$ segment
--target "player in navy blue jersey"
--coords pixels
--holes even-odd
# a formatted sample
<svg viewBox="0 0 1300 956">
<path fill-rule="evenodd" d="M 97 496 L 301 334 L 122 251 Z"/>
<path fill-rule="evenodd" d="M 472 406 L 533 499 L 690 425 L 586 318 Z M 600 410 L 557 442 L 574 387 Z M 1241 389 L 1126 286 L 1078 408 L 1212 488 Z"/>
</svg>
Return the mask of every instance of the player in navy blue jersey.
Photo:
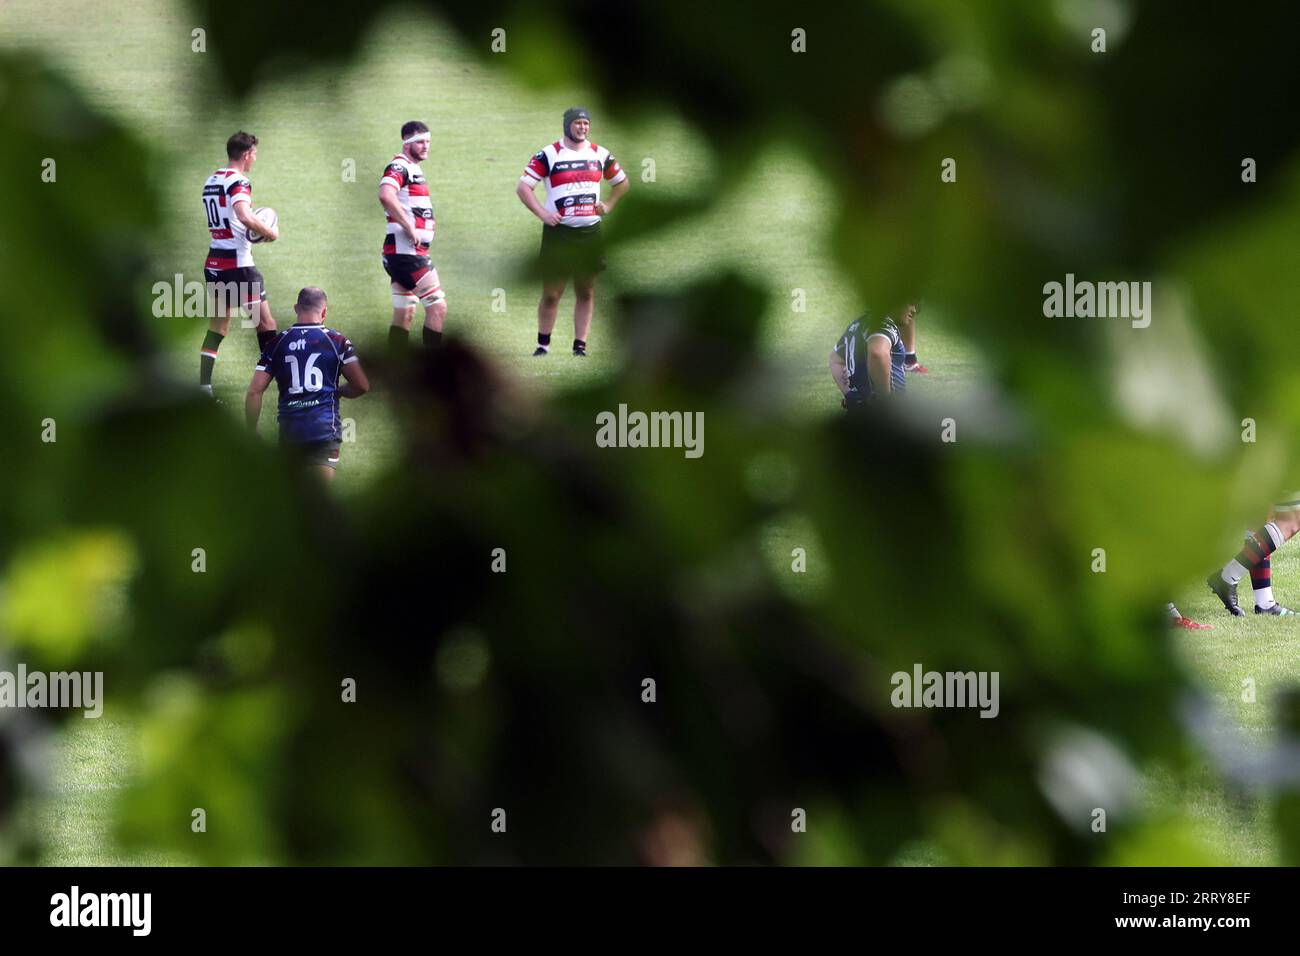
<svg viewBox="0 0 1300 956">
<path fill-rule="evenodd" d="M 277 335 L 260 358 L 245 399 L 246 419 L 250 429 L 256 430 L 261 411 L 263 395 L 273 379 L 279 386 L 278 419 L 281 446 L 306 466 L 318 471 L 327 483 L 332 479 L 339 459 L 342 431 L 339 407 L 341 398 L 357 398 L 369 390 L 369 384 L 351 342 L 341 333 L 324 326 L 328 299 L 321 288 L 307 287 L 301 290 L 294 308 L 297 318 L 295 324 Z"/>
<path fill-rule="evenodd" d="M 905 391 L 907 370 L 922 371 L 915 354 L 915 323 L 918 307 L 914 304 L 906 304 L 897 323 L 889 316 L 875 321 L 864 315 L 854 320 L 839 339 L 829 357 L 830 372 L 843 397 L 843 407 L 850 409 L 861 406 L 867 401 Z"/>
</svg>

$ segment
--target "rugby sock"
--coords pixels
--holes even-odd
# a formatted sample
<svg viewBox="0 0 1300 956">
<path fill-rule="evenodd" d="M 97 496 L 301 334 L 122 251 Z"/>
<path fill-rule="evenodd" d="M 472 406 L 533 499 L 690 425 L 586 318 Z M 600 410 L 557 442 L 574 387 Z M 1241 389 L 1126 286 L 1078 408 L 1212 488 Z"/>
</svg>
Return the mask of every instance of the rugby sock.
<svg viewBox="0 0 1300 956">
<path fill-rule="evenodd" d="M 586 341 L 574 338 L 573 346 L 573 350 L 575 353 L 580 352 L 585 352 L 586 348 Z"/>
<path fill-rule="evenodd" d="M 391 351 L 400 351 L 405 349 L 409 343 L 409 330 L 400 327 L 395 325 L 390 325 L 388 335 L 388 344 Z"/>
<path fill-rule="evenodd" d="M 1265 558 L 1257 567 L 1251 569 L 1250 573 L 1256 606 L 1266 610 L 1275 603 L 1272 593 L 1271 584 L 1271 562 L 1269 558 Z"/>
<path fill-rule="evenodd" d="M 224 338 L 223 334 L 210 330 L 206 334 L 201 348 L 200 369 L 200 385 L 205 386 L 210 386 L 214 367 L 220 345 Z"/>
<path fill-rule="evenodd" d="M 542 333 L 538 332 L 537 338 L 538 346 L 543 349 L 549 350 L 549 346 L 551 338 L 551 333 Z"/>
<path fill-rule="evenodd" d="M 423 330 L 423 343 L 426 348 L 431 349 L 437 348 L 441 343 L 443 332 L 424 327 Z"/>
<path fill-rule="evenodd" d="M 277 334 L 276 330 L 259 330 L 257 333 L 257 339 L 260 352 L 265 353 L 273 344 Z"/>
<path fill-rule="evenodd" d="M 1241 552 L 1224 566 L 1221 572 L 1222 580 L 1231 585 L 1235 585 L 1252 569 L 1259 566 L 1284 540 L 1275 523 L 1269 522 L 1260 529 L 1247 533 L 1246 543 Z"/>
<path fill-rule="evenodd" d="M 1240 581 L 1242 577 L 1248 573 L 1248 568 L 1241 564 L 1237 559 L 1233 559 L 1225 565 L 1221 571 L 1221 577 L 1224 582 L 1234 586 Z"/>
</svg>

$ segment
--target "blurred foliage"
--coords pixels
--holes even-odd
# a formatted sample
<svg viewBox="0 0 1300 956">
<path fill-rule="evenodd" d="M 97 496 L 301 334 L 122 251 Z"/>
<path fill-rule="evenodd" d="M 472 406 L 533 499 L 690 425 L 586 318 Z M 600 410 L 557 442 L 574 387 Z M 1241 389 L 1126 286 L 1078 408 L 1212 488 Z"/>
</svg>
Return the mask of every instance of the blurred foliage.
<svg viewBox="0 0 1300 956">
<path fill-rule="evenodd" d="M 8 568 L 6 601 L 0 607 L 0 628 L 15 648 L 30 650 L 57 667 L 85 658 L 95 637 L 111 638 L 122 633 L 123 587 L 131 572 L 132 557 L 128 540 L 113 532 L 96 531 L 69 537 L 43 539 L 29 550 L 14 555 Z"/>
<path fill-rule="evenodd" d="M 1223 528 L 1252 519 L 1294 471 L 1299 404 L 1287 402 L 1285 357 L 1300 195 L 1290 46 L 1300 13 L 1280 9 L 1267 27 L 1208 3 L 1118 6 L 1131 16 L 1103 56 L 1089 53 L 1089 4 L 904 2 L 788 9 L 774 3 L 648 6 L 570 3 L 548 11 L 490 2 L 437 8 L 488 59 L 491 28 L 508 23 L 512 55 L 492 62 L 530 82 L 548 83 L 566 61 L 610 104 L 684 114 L 716 151 L 720 181 L 740 173 L 765 140 L 799 142 L 833 183 L 837 262 L 880 311 L 922 290 L 988 353 L 988 391 L 964 406 L 797 427 L 781 416 L 757 347 L 763 294 L 734 275 L 617 305 L 634 358 L 614 380 L 523 407 L 482 357 L 454 343 L 423 367 L 376 369 L 402 420 L 407 451 L 378 482 L 345 506 L 299 484 L 227 414 L 195 400 L 163 373 L 147 314 L 130 304 L 155 221 L 143 147 L 32 58 L 0 57 L 0 174 L 12 187 L 0 207 L 4 327 L 1 452 L 8 465 L 0 518 L 5 641 L 31 665 L 102 667 L 113 711 L 139 720 L 144 769 L 120 804 L 125 843 L 179 849 L 204 862 L 382 863 L 891 862 L 925 845 L 951 863 L 1187 863 L 1205 858 L 1183 823 L 1115 812 L 1103 839 L 1050 803 L 1039 783 L 1054 725 L 1090 727 L 1135 763 L 1185 764 L 1191 752 L 1173 706 L 1187 686 L 1156 613 L 1178 583 L 1221 556 Z M 1194 330 L 1226 403 L 1288 436 L 1268 459 L 1219 445 L 1194 452 L 1166 422 L 1144 423 L 1114 395 L 1115 358 L 1160 332 L 1042 318 L 1042 285 L 1066 275 L 1176 283 L 1185 305 L 1159 313 Z M 346 63 L 369 20 L 390 3 L 316 5 L 260 5 L 256 29 L 210 0 L 194 3 L 230 92 L 240 96 L 307 63 Z M 673 450 L 615 454 L 593 446 L 595 413 L 619 406 L 704 411 L 708 451 L 696 462 Z M 890 673 L 926 669 L 1000 671 L 1001 715 L 890 708 Z M 112 639 L 91 610 L 107 581 L 124 581 L 128 639 Z M 0 813 L 22 782 L 15 735 L 1 735 Z M 1287 802 L 1277 818 L 1287 862 L 1296 863 L 1297 819 Z M 770 555 L 807 548 L 807 580 Z M 941 445 L 935 422 L 956 411 L 961 440 Z M 624 239 L 656 227 L 630 204 Z M 59 189 L 42 186 L 35 170 L 57 155 Z M 794 807 L 809 810 L 810 840 L 790 832 Z M 1241 183 L 1242 156 L 1258 160 L 1260 183 Z M 207 835 L 190 834 L 192 808 L 208 809 Z M 958 158 L 958 183 L 940 183 L 940 161 Z M 490 832 L 491 808 L 508 810 L 508 833 Z M 790 53 L 792 28 L 807 30 L 808 54 Z M 1089 572 L 1094 547 L 1108 550 L 1108 573 Z M 206 548 L 207 573 L 191 573 L 191 548 Z M 489 570 L 496 547 L 507 549 L 508 573 Z M 343 679 L 357 680 L 357 703 L 340 702 Z M 645 676 L 658 683 L 657 704 L 639 698 Z M 43 419 L 57 420 L 58 442 L 41 442 Z M 654 210 L 671 223 L 688 207 Z"/>
</svg>

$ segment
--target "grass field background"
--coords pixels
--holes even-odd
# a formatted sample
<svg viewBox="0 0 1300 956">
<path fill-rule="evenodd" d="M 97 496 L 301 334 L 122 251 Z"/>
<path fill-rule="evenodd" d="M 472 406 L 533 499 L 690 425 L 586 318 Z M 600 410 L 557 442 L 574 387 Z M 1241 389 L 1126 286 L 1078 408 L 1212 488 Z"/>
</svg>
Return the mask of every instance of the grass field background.
<svg viewBox="0 0 1300 956">
<path fill-rule="evenodd" d="M 280 327 L 292 324 L 291 304 L 299 286 L 320 284 L 330 296 L 329 324 L 351 336 L 363 358 L 383 348 L 390 315 L 388 283 L 378 261 L 384 221 L 376 199 L 378 176 L 397 147 L 400 122 L 420 117 L 433 127 L 433 148 L 425 166 L 439 228 L 432 252 L 450 303 L 446 329 L 477 344 L 508 377 L 527 390 L 577 387 L 629 361 L 606 316 L 617 290 L 661 290 L 726 269 L 739 269 L 771 293 L 763 342 L 789 418 L 805 419 L 834 413 L 839 400 L 826 372 L 826 354 L 845 325 L 864 306 L 884 312 L 894 304 L 861 302 L 829 259 L 830 191 L 815 169 L 790 144 L 762 144 L 750 168 L 735 178 L 720 173 L 706 145 L 673 116 L 622 115 L 619 103 L 597 102 L 580 86 L 528 89 L 475 57 L 450 30 L 417 10 L 384 20 L 364 39 L 362 56 L 344 70 L 308 66 L 291 81 L 264 85 L 247 103 L 235 104 L 219 92 L 208 55 L 191 52 L 192 15 L 173 0 L 145 0 L 129 5 L 89 5 L 69 0 L 7 0 L 0 8 L 0 45 L 36 50 L 65 72 L 92 102 L 125 124 L 156 151 L 149 170 L 166 226 L 153 243 L 155 281 L 198 280 L 208 241 L 197 203 L 201 183 L 224 159 L 225 138 L 241 127 L 260 136 L 259 160 L 252 172 L 255 202 L 278 210 L 283 239 L 256 252 Z M 632 177 L 629 205 L 646 193 L 662 198 L 720 195 L 722 200 L 694 220 L 619 250 L 600 286 L 588 361 L 569 357 L 572 297 L 563 299 L 551 357 L 532 360 L 537 287 L 520 275 L 541 230 L 513 193 L 527 157 L 558 135 L 562 110 L 576 101 L 592 107 L 594 140 L 610 148 Z M 48 864 L 185 862 L 165 856 L 120 856 L 111 840 L 112 798 L 140 760 L 131 725 L 109 718 L 73 722 L 54 745 L 53 791 L 26 810 L 51 837 Z M 1296 679 L 1295 619 L 1227 619 L 1207 591 L 1191 588 L 1177 598 L 1184 612 L 1215 624 L 1215 630 L 1174 635 L 1212 696 L 1258 741 L 1267 742 L 1272 726 L 1270 689 Z M 1144 796 L 1149 811 L 1194 821 L 1215 858 L 1228 865 L 1273 862 L 1265 800 L 1228 793 L 1208 770 L 1190 786 L 1160 767 L 1146 768 Z M 382 393 L 344 407 L 356 423 L 357 442 L 345 446 L 335 489 L 346 498 L 396 460 L 397 431 Z M 949 401 L 977 383 L 977 350 L 945 333 L 943 310 L 929 308 L 921 315 L 920 352 L 933 374 L 910 383 L 924 399 Z M 214 385 L 237 419 L 256 355 L 254 332 L 237 328 L 222 347 Z M 180 378 L 195 380 L 203 319 L 158 319 Z M 1278 596 L 1300 604 L 1293 551 L 1284 548 L 1274 560 Z M 1255 704 L 1240 700 L 1241 680 L 1249 675 L 1260 688 Z M 851 849 L 826 847 L 820 859 L 853 861 Z M 940 862 L 920 846 L 901 862 Z M 805 290 L 806 312 L 791 309 L 793 289 Z M 654 160 L 656 182 L 641 181 L 644 160 Z M 504 290 L 506 311 L 492 310 L 497 289 Z M 271 439 L 275 416 L 267 412 L 261 431 Z M 1177 863 L 1183 848 L 1170 844 L 1167 861 Z M 397 55 L 404 50 L 430 51 L 419 58 Z M 943 595 L 918 596 L 917 608 Z"/>
</svg>

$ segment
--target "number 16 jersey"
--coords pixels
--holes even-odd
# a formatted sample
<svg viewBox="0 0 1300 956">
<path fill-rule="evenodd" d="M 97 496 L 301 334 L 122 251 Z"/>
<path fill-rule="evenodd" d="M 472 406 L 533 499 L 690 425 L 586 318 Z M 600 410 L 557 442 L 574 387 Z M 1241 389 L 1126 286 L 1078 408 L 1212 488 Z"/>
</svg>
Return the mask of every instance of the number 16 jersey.
<svg viewBox="0 0 1300 956">
<path fill-rule="evenodd" d="M 318 324 L 296 324 L 278 335 L 261 357 L 256 367 L 257 371 L 266 372 L 274 378 L 279 388 L 278 418 L 281 442 L 310 443 L 341 440 L 338 381 L 342 368 L 358 360 L 352 343 L 341 333 Z"/>
</svg>

